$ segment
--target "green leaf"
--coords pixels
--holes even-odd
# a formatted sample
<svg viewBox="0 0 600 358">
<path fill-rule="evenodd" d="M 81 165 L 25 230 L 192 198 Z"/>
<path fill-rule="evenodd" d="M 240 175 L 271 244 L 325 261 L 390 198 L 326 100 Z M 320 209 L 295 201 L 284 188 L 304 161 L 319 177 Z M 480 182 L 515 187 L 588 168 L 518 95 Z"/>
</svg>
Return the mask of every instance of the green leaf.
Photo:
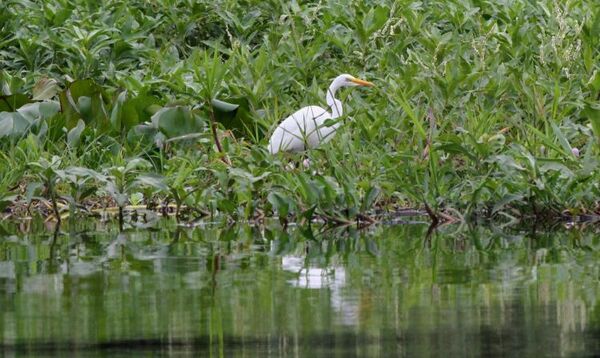
<svg viewBox="0 0 600 358">
<path fill-rule="evenodd" d="M 587 103 L 582 113 L 583 116 L 587 117 L 591 124 L 593 133 L 600 142 L 600 105 L 590 104 L 592 103 Z"/>
<path fill-rule="evenodd" d="M 28 97 L 23 94 L 15 94 L 11 95 L 5 96 L 0 96 L 0 112 L 15 112 L 19 108 L 28 103 L 32 102 Z"/>
<path fill-rule="evenodd" d="M 111 121 L 112 128 L 120 132 L 122 128 L 121 122 L 122 124 L 123 111 L 122 107 L 127 98 L 127 91 L 123 91 L 118 95 L 113 107 L 110 118 L 110 123 Z"/>
<path fill-rule="evenodd" d="M 73 175 L 82 178 L 92 178 L 101 181 L 105 181 L 106 177 L 103 175 L 89 168 L 72 166 L 65 169 L 65 173 L 68 175 Z"/>
<path fill-rule="evenodd" d="M 78 110 L 82 117 L 87 119 L 91 116 L 92 110 L 92 101 L 91 97 L 85 96 L 80 96 L 77 100 Z"/>
<path fill-rule="evenodd" d="M 556 171 L 562 174 L 563 177 L 569 178 L 574 177 L 574 174 L 568 167 L 561 163 L 553 161 L 551 161 L 543 164 L 539 166 L 540 173 L 544 173 L 550 171 Z"/>
<path fill-rule="evenodd" d="M 170 138 L 164 142 L 167 142 L 165 143 L 180 141 L 185 141 L 196 140 L 201 138 L 205 138 L 202 140 L 198 140 L 197 142 L 209 143 L 212 142 L 208 137 L 207 139 L 205 133 L 189 133 L 191 134 L 186 134 L 181 136 Z"/>
<path fill-rule="evenodd" d="M 13 204 L 17 202 L 17 195 L 9 195 L 3 194 L 1 195 L 0 196 L 0 211 L 3 211 L 8 207 Z"/>
<path fill-rule="evenodd" d="M 272 206 L 275 212 L 276 210 L 280 218 L 282 218 L 287 216 L 289 212 L 290 207 L 288 198 L 277 192 L 270 192 L 267 197 L 267 199 Z"/>
<path fill-rule="evenodd" d="M 130 172 L 134 170 L 144 170 L 149 169 L 153 166 L 152 165 L 148 160 L 141 158 L 135 158 L 133 159 L 128 161 L 124 169 L 125 172 Z"/>
<path fill-rule="evenodd" d="M 156 174 L 149 173 L 147 174 L 143 174 L 138 176 L 134 182 L 134 186 L 149 186 L 157 189 L 163 191 L 168 191 L 168 187 L 165 183 L 165 179 L 163 176 Z"/>
<path fill-rule="evenodd" d="M 228 112 L 232 112 L 236 111 L 239 107 L 239 105 L 222 101 L 217 99 L 213 99 L 211 102 L 212 105 L 215 110 L 216 111 L 224 113 Z"/>
<path fill-rule="evenodd" d="M 34 103 L 29 103 L 24 105 L 16 111 L 31 123 L 38 122 L 43 119 L 47 119 L 57 114 L 60 109 L 58 103 L 54 102 L 38 102 Z"/>
<path fill-rule="evenodd" d="M 447 153 L 456 154 L 460 154 L 465 155 L 473 161 L 477 161 L 477 157 L 472 153 L 473 151 L 460 144 L 451 142 L 449 143 L 445 143 L 435 147 L 437 148 L 435 149 L 443 151 Z"/>
<path fill-rule="evenodd" d="M 152 116 L 152 122 L 153 126 L 161 131 L 167 138 L 178 137 L 190 133 L 203 132 L 205 128 L 204 124 L 187 107 L 178 106 L 174 107 L 164 107 Z"/>
<path fill-rule="evenodd" d="M 523 171 L 527 169 L 517 163 L 513 157 L 506 155 L 498 155 L 494 157 L 494 161 L 500 168 L 505 169 L 512 168 L 510 169 L 515 169 L 519 171 Z"/>
<path fill-rule="evenodd" d="M 236 135 L 253 138 L 259 140 L 264 137 L 264 136 L 267 131 L 259 122 L 255 121 L 250 112 L 250 106 L 248 100 L 244 98 L 231 98 L 226 102 L 214 99 L 212 102 L 215 119 L 227 129 L 232 130 Z"/>
<path fill-rule="evenodd" d="M 11 136 L 13 131 L 13 121 L 12 114 L 7 112 L 0 112 L 0 138 L 8 136 Z"/>
<path fill-rule="evenodd" d="M 600 9 L 599 7 L 594 16 L 594 19 L 590 29 L 591 30 L 590 33 L 593 37 L 599 38 L 600 36 Z"/>
<path fill-rule="evenodd" d="M 269 176 L 271 173 L 267 171 L 262 174 L 258 176 L 251 175 L 253 174 L 240 168 L 230 168 L 229 171 L 230 175 L 233 176 L 246 179 L 247 180 L 252 183 L 255 183 Z"/>
<path fill-rule="evenodd" d="M 381 189 L 375 186 L 371 186 L 367 191 L 367 193 L 365 194 L 363 202 L 361 207 L 361 211 L 365 211 L 371 208 L 379 196 L 381 192 Z"/>
<path fill-rule="evenodd" d="M 560 129 L 556 124 L 552 122 L 551 125 L 555 135 L 557 138 L 562 147 L 566 153 L 571 154 L 572 152 L 572 148 L 570 144 Z"/>
<path fill-rule="evenodd" d="M 492 213 L 496 213 L 498 211 L 502 209 L 507 205 L 513 202 L 522 200 L 524 196 L 521 194 L 506 194 L 499 200 L 494 204 L 492 211 Z"/>
<path fill-rule="evenodd" d="M 27 120 L 24 116 L 17 112 L 0 112 L 0 138 L 5 136 L 18 137 L 25 135 L 31 126 L 31 122 Z"/>
<path fill-rule="evenodd" d="M 75 127 L 70 130 L 67 135 L 67 143 L 69 147 L 73 148 L 77 147 L 80 141 L 80 138 L 82 133 L 86 126 L 84 121 L 80 119 Z"/>
<path fill-rule="evenodd" d="M 65 115 L 67 128 L 70 129 L 77 125 L 78 119 L 83 119 L 87 124 L 103 130 L 107 128 L 110 124 L 103 100 L 102 89 L 91 80 L 79 80 L 71 83 L 67 89 L 59 93 L 59 98 L 61 106 L 61 110 Z"/>
<path fill-rule="evenodd" d="M 31 203 L 31 202 L 36 196 L 40 195 L 41 192 L 44 187 L 43 183 L 37 182 L 31 182 L 27 184 L 26 191 L 25 199 L 27 204 Z"/>
<path fill-rule="evenodd" d="M 48 119 L 56 115 L 60 110 L 60 105 L 58 102 L 52 101 L 46 101 L 48 102 L 37 103 L 40 116 L 45 119 Z"/>
<path fill-rule="evenodd" d="M 365 17 L 363 23 L 363 27 L 367 35 L 370 35 L 381 28 L 386 22 L 389 18 L 389 8 L 380 6 L 378 7 L 371 8 Z"/>
<path fill-rule="evenodd" d="M 151 120 L 151 116 L 161 109 L 160 102 L 157 98 L 147 95 L 140 95 L 133 98 L 128 98 L 123 104 L 121 122 L 121 127 L 127 130 L 140 123 L 143 123 Z"/>
<path fill-rule="evenodd" d="M 594 71 L 593 76 L 588 82 L 589 87 L 594 90 L 596 91 L 600 91 L 600 71 Z"/>
<path fill-rule="evenodd" d="M 140 124 L 130 129 L 127 134 L 127 139 L 128 143 L 138 145 L 142 144 L 145 145 L 155 145 L 155 137 L 159 134 L 161 134 L 158 129 L 151 125 L 144 124 Z"/>
<path fill-rule="evenodd" d="M 411 106 L 401 93 L 398 99 L 402 108 L 414 125 L 418 132 L 421 139 L 424 140 L 427 138 L 427 133 L 423 125 L 421 120 L 417 117 Z"/>
</svg>

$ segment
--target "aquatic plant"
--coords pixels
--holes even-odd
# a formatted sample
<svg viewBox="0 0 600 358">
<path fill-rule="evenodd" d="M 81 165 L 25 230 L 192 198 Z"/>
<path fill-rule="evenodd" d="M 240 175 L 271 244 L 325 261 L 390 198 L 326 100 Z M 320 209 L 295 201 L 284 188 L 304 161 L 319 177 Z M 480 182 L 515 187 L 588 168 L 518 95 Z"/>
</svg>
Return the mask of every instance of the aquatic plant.
<svg viewBox="0 0 600 358">
<path fill-rule="evenodd" d="M 427 3 L 408 1 L 286 3 L 190 2 L 177 0 L 152 4 L 111 0 L 101 6 L 78 0 L 50 1 L 41 6 L 18 0 L 0 3 L 3 25 L 0 29 L 0 153 L 0 204 L 5 214 L 36 197 L 54 203 L 57 220 L 62 200 L 73 210 L 91 198 L 125 209 L 132 194 L 148 206 L 174 201 L 178 217 L 184 207 L 194 216 L 223 216 L 238 220 L 256 220 L 273 215 L 282 221 L 319 219 L 337 223 L 375 220 L 379 214 L 407 207 L 426 208 L 437 217 L 502 217 L 516 220 L 528 215 L 545 216 L 596 212 L 598 208 L 598 160 L 600 133 L 600 8 L 595 1 L 486 3 L 458 0 Z M 293 156 L 269 155 L 266 140 L 282 118 L 308 103 L 323 103 L 322 79 L 332 78 L 342 71 L 371 79 L 378 87 L 368 92 L 339 94 L 347 109 L 336 138 L 323 147 Z M 310 168 L 297 164 L 308 159 Z M 78 173 L 59 172 L 72 168 Z"/>
</svg>

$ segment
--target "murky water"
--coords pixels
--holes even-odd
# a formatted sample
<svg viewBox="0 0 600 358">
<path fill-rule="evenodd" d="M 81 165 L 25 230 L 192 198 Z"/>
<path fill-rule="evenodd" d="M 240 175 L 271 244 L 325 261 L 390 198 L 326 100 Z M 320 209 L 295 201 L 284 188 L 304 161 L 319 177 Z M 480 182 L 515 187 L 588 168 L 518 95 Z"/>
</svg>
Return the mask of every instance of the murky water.
<svg viewBox="0 0 600 358">
<path fill-rule="evenodd" d="M 426 239 L 426 225 L 379 227 L 363 232 L 352 229 L 328 231 L 293 228 L 286 231 L 245 226 L 182 228 L 167 220 L 149 228 L 130 228 L 121 233 L 116 226 L 91 221 L 64 225 L 58 234 L 38 223 L 22 226 L 0 223 L 0 353 L 7 356 L 61 354 L 128 356 L 173 353 L 208 356 L 429 356 L 572 356 L 600 354 L 600 237 L 592 227 L 585 230 L 555 230 L 549 233 L 481 227 L 443 227 Z"/>
</svg>

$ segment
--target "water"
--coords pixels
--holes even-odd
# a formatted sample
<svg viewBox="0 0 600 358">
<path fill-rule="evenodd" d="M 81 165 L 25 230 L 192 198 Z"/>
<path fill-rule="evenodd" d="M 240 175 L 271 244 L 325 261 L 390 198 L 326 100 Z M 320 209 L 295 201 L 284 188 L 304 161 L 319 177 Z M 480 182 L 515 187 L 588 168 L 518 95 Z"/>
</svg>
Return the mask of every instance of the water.
<svg viewBox="0 0 600 358">
<path fill-rule="evenodd" d="M 594 227 L 583 230 L 554 228 L 548 233 L 489 227 L 442 227 L 427 238 L 426 225 L 384 226 L 360 232 L 352 228 L 339 230 L 260 228 L 247 226 L 180 228 L 171 221 L 160 221 L 147 228 L 129 228 L 120 233 L 116 225 L 87 221 L 63 225 L 59 233 L 39 222 L 0 225 L 0 356 L 43 355 L 125 356 L 173 353 L 194 356 L 340 356 L 592 356 L 600 354 L 600 241 Z"/>
</svg>

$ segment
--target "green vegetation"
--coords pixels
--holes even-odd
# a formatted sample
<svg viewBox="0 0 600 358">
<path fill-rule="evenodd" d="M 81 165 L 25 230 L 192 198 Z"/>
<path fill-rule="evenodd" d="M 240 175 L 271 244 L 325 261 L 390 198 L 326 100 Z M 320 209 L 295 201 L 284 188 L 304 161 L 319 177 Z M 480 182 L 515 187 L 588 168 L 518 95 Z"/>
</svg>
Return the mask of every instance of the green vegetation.
<svg viewBox="0 0 600 358">
<path fill-rule="evenodd" d="M 179 216 L 194 218 L 202 214 L 245 221 L 274 215 L 284 221 L 320 218 L 340 223 L 362 218 L 370 221 L 376 212 L 429 205 L 436 212 L 514 219 L 526 215 L 554 215 L 567 210 L 573 214 L 597 211 L 600 194 L 600 6 L 595 0 L 553 1 L 345 1 L 160 1 L 10 0 L 0 3 L 0 209 L 5 217 L 36 211 L 57 218 L 102 207 L 146 206 L 157 209 L 173 203 Z M 312 166 L 289 169 L 289 161 L 300 163 L 304 155 L 270 156 L 265 149 L 269 134 L 280 120 L 305 104 L 323 103 L 329 81 L 339 73 L 350 73 L 374 82 L 378 88 L 343 92 L 345 124 L 325 147 L 305 153 Z"/>
</svg>

